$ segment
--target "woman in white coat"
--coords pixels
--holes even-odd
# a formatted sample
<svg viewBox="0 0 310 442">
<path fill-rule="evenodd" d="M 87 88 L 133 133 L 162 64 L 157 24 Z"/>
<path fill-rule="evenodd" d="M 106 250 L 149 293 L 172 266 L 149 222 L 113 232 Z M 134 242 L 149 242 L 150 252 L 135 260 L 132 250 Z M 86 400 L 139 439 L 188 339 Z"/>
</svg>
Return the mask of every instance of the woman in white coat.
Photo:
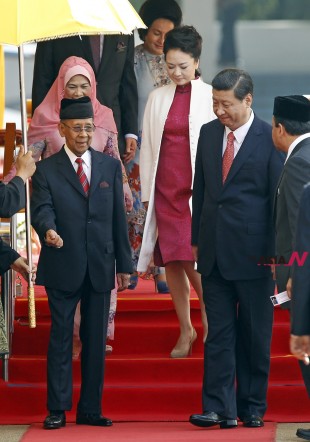
<svg viewBox="0 0 310 442">
<path fill-rule="evenodd" d="M 138 271 L 146 271 L 153 258 L 155 265 L 165 266 L 167 280 L 180 325 L 180 336 L 171 353 L 172 358 L 186 357 L 191 354 L 192 346 L 198 335 L 192 324 L 190 314 L 190 282 L 198 295 L 201 307 L 203 327 L 203 339 L 207 334 L 207 320 L 202 295 L 200 276 L 196 271 L 191 245 L 191 197 L 197 145 L 201 126 L 215 118 L 213 111 L 211 86 L 205 83 L 199 78 L 198 69 L 202 40 L 196 29 L 190 26 L 183 26 L 167 32 L 164 47 L 164 52 L 169 76 L 173 83 L 155 90 L 150 94 L 146 107 L 143 122 L 143 136 L 140 155 L 140 171 L 142 200 L 148 208 L 138 266 Z"/>
</svg>

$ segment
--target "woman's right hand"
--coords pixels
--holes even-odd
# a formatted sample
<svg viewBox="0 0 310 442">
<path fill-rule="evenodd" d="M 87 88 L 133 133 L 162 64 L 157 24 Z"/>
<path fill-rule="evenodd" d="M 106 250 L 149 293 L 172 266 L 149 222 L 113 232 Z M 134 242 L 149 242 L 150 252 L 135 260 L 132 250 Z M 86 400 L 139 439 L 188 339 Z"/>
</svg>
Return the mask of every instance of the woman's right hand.
<svg viewBox="0 0 310 442">
<path fill-rule="evenodd" d="M 198 246 L 192 246 L 192 251 L 194 258 L 195 262 L 199 261 L 198 260 Z"/>
</svg>

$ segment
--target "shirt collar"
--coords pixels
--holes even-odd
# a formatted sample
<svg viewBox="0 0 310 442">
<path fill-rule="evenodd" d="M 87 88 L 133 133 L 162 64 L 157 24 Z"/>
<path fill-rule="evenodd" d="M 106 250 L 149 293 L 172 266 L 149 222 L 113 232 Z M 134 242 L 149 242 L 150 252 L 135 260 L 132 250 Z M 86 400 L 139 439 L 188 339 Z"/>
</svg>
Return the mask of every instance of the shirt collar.
<svg viewBox="0 0 310 442">
<path fill-rule="evenodd" d="M 238 128 L 234 131 L 233 131 L 235 138 L 235 139 L 239 145 L 241 145 L 248 132 L 249 129 L 253 122 L 254 118 L 254 113 L 251 108 L 251 112 L 249 120 L 243 125 Z M 226 138 L 231 131 L 226 125 L 225 128 L 225 132 Z"/>
<path fill-rule="evenodd" d="M 64 148 L 73 166 L 74 165 L 77 158 L 81 158 L 83 161 L 83 166 L 84 164 L 87 168 L 91 166 L 91 154 L 89 149 L 80 157 L 76 156 L 68 147 L 65 143 Z"/>
<path fill-rule="evenodd" d="M 292 153 L 294 149 L 297 145 L 298 144 L 303 140 L 310 137 L 310 133 L 305 133 L 307 134 L 303 134 L 296 138 L 292 144 L 289 147 L 285 162 L 286 162 Z"/>
</svg>

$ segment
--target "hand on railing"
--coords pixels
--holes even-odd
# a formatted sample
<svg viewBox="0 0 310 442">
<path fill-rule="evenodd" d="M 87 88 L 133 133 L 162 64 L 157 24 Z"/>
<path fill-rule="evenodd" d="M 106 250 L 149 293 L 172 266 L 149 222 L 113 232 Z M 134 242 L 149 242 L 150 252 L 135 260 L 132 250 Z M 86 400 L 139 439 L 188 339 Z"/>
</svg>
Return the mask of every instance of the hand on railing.
<svg viewBox="0 0 310 442">
<path fill-rule="evenodd" d="M 18 259 L 14 261 L 11 265 L 11 269 L 21 274 L 26 281 L 28 281 L 29 274 L 31 273 L 32 275 L 32 281 L 34 284 L 36 277 L 36 273 L 37 269 L 36 265 L 32 264 L 32 270 L 31 272 L 26 259 L 22 257 L 19 257 Z"/>
</svg>

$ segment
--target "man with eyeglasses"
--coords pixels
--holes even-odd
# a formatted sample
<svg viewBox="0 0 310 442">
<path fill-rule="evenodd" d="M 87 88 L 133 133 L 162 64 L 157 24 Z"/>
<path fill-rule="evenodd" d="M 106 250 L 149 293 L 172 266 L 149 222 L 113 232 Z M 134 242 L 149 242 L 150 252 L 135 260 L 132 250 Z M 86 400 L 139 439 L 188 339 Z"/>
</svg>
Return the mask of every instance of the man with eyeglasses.
<svg viewBox="0 0 310 442">
<path fill-rule="evenodd" d="M 117 275 L 118 291 L 126 289 L 129 282 L 129 275 L 132 271 L 131 257 L 123 199 L 122 176 L 120 162 L 91 148 L 92 135 L 95 128 L 93 121 L 93 110 L 89 96 L 73 100 L 64 98 L 61 102 L 59 132 L 65 139 L 65 143 L 61 151 L 50 157 L 37 163 L 37 170 L 33 177 L 33 189 L 31 205 L 32 223 L 42 242 L 42 248 L 38 265 L 37 283 L 46 287 L 51 314 L 51 331 L 47 359 L 47 405 L 49 413 L 44 422 L 44 429 L 57 429 L 66 425 L 65 411 L 72 409 L 72 347 L 74 314 L 77 303 L 81 300 L 81 317 L 80 336 L 82 344 L 81 363 L 81 388 L 76 417 L 76 424 L 99 426 L 111 426 L 113 421 L 101 415 L 101 401 L 103 384 L 105 351 L 105 338 L 107 330 L 111 291 L 115 284 L 115 266 Z"/>
</svg>

